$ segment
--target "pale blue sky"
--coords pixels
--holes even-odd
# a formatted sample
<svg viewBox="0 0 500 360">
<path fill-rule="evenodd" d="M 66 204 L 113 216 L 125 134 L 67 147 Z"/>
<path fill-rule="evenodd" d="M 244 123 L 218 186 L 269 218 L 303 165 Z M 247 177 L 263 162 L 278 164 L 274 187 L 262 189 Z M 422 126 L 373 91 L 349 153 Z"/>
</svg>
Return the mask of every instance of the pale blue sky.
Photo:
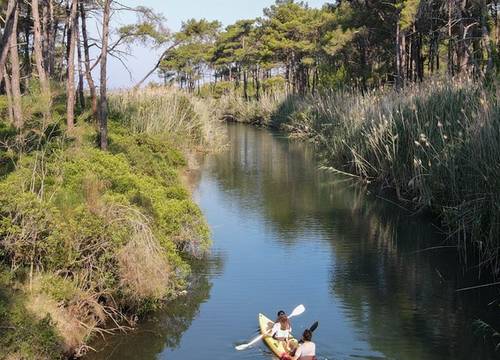
<svg viewBox="0 0 500 360">
<path fill-rule="evenodd" d="M 122 4 L 132 7 L 140 5 L 152 8 L 166 17 L 169 28 L 173 30 L 179 30 L 182 21 L 192 18 L 205 18 L 211 20 L 220 20 L 225 26 L 239 19 L 255 18 L 262 15 L 262 9 L 273 4 L 275 0 L 144 0 L 140 1 L 122 0 Z M 130 50 L 131 55 L 126 62 L 132 73 L 132 79 L 118 60 L 110 59 L 109 67 L 109 83 L 111 87 L 116 88 L 128 87 L 147 73 L 156 61 L 160 50 L 155 50 L 139 47 L 135 47 Z M 125 24 L 135 21 L 135 14 L 123 12 L 115 15 L 114 24 Z M 334 1 L 318 0 L 308 0 L 308 4 L 312 7 L 320 7 L 325 3 Z M 157 76 L 152 76 L 152 80 L 157 80 Z"/>
</svg>

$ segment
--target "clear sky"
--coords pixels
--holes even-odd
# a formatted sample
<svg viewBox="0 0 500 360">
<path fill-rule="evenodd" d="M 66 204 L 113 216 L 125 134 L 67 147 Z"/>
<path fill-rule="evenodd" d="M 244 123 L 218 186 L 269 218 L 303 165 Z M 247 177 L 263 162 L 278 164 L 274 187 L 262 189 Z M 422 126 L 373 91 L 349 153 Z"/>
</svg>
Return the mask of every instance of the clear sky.
<svg viewBox="0 0 500 360">
<path fill-rule="evenodd" d="M 209 20 L 219 20 L 225 25 L 229 25 L 239 19 L 245 19 L 254 18 L 262 15 L 262 9 L 273 4 L 275 0 L 145 0 L 139 1 L 123 0 L 119 3 L 132 7 L 143 6 L 152 8 L 157 12 L 162 13 L 167 19 L 167 25 L 174 31 L 180 28 L 182 21 L 192 18 L 205 18 Z M 133 79 L 131 80 L 128 73 L 120 62 L 114 59 L 109 60 L 109 85 L 113 88 L 120 88 L 129 87 L 137 81 L 150 70 L 156 61 L 161 51 L 142 47 L 135 47 L 130 50 L 130 55 L 125 62 L 131 71 Z M 135 14 L 123 12 L 115 15 L 114 24 L 126 24 L 135 21 Z M 310 0 L 306 2 L 312 7 L 320 7 L 329 0 Z M 153 81 L 158 79 L 152 76 Z"/>
</svg>

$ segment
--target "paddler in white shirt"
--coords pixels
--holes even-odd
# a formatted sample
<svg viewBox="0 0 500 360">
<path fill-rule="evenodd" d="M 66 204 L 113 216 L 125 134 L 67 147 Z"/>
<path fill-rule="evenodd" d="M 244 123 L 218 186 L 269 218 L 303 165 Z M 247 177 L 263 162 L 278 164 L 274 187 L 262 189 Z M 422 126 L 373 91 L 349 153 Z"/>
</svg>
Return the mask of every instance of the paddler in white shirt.
<svg viewBox="0 0 500 360">
<path fill-rule="evenodd" d="M 277 320 L 268 334 L 278 341 L 284 341 L 284 348 L 289 350 L 288 341 L 291 336 L 292 329 L 291 324 L 285 312 L 281 310 L 278 313 L 278 318 Z"/>
<path fill-rule="evenodd" d="M 312 341 L 312 330 L 306 329 L 303 333 L 301 342 L 295 351 L 294 355 L 292 360 L 316 360 L 315 351 L 316 353 L 316 345 Z"/>
</svg>

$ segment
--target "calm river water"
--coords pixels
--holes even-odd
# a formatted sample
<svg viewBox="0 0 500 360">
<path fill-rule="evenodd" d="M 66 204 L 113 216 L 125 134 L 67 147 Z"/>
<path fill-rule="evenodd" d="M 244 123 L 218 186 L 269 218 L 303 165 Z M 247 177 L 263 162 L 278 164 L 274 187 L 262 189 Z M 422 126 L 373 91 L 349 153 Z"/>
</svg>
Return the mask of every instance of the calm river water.
<svg viewBox="0 0 500 360">
<path fill-rule="evenodd" d="M 300 334 L 304 328 L 319 319 L 319 326 L 314 335 L 320 359 L 493 359 L 488 342 L 474 335 L 473 321 L 479 318 L 498 323 L 498 290 L 455 292 L 474 283 L 459 264 L 457 255 L 448 248 L 425 250 L 443 244 L 443 238 L 429 222 L 371 195 L 350 180 L 319 170 L 312 147 L 306 144 L 290 141 L 280 134 L 241 125 L 228 125 L 229 149 L 223 153 L 207 156 L 197 174 L 195 196 L 213 231 L 213 253 L 210 260 L 199 264 L 191 293 L 140 323 L 136 331 L 125 335 L 118 335 L 92 345 L 100 352 L 89 355 L 87 359 L 187 359 L 274 359 L 262 343 L 246 351 L 236 351 L 233 347 L 257 336 L 257 313 L 262 312 L 272 317 L 281 309 L 289 311 L 302 302 L 307 312 L 293 320 L 294 333 Z"/>
</svg>

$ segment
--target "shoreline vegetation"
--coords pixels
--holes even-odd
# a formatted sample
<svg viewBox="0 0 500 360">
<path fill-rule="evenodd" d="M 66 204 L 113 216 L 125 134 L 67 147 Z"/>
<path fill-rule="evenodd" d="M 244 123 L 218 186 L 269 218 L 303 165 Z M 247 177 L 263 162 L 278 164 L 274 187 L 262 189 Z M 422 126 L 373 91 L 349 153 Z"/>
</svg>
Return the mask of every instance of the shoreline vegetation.
<svg viewBox="0 0 500 360">
<path fill-rule="evenodd" d="M 45 124 L 40 132 L 40 119 L 34 116 L 33 122 L 27 122 L 21 133 L 1 121 L 2 161 L 13 165 L 0 179 L 0 198 L 1 218 L 0 227 L 2 267 L 0 273 L 0 358 L 17 359 L 52 359 L 83 355 L 91 349 L 87 344 L 94 336 L 107 336 L 119 331 L 132 330 L 139 316 L 159 307 L 168 300 L 185 295 L 189 284 L 191 259 L 203 258 L 209 252 L 210 242 L 209 229 L 198 207 L 193 203 L 188 189 L 181 178 L 192 151 L 216 151 L 223 143 L 223 133 L 210 112 L 200 112 L 198 101 L 174 90 L 160 92 L 152 88 L 139 93 L 125 92 L 111 93 L 109 99 L 109 144 L 106 152 L 96 148 L 97 140 L 93 124 L 83 122 L 84 112 L 71 135 L 64 132 L 57 121 Z M 62 115 L 54 111 L 51 116 L 55 119 Z M 143 121 L 135 124 L 138 115 Z"/>
<path fill-rule="evenodd" d="M 294 94 L 272 93 L 257 100 L 243 101 L 241 95 L 230 93 L 219 98 L 220 117 L 227 120 L 274 128 L 288 133 L 291 138 L 310 141 L 317 145 L 318 153 L 324 164 L 324 169 L 353 177 L 370 184 L 376 191 L 391 192 L 400 204 L 414 213 L 429 211 L 434 214 L 448 236 L 447 242 L 466 252 L 465 261 L 469 258 L 480 259 L 475 263 L 466 266 L 478 266 L 478 274 L 485 270 L 486 278 L 498 276 L 500 256 L 498 242 L 500 231 L 500 169 L 497 162 L 500 157 L 500 89 L 496 83 L 486 86 L 476 81 L 436 79 L 409 86 L 399 91 L 391 87 L 376 89 L 363 93 L 357 90 L 340 90 L 303 96 Z"/>
<path fill-rule="evenodd" d="M 396 194 L 401 204 L 416 211 L 433 210 L 448 230 L 452 243 L 477 260 L 477 271 L 498 277 L 500 270 L 500 167 L 499 51 L 500 34 L 498 1 L 399 0 L 389 1 L 335 1 L 314 9 L 302 1 L 278 0 L 263 11 L 260 18 L 238 21 L 223 28 L 219 21 L 187 19 L 176 33 L 169 30 L 162 15 L 147 7 L 126 8 L 114 0 L 99 1 L 1 0 L 0 5 L 0 352 L 0 359 L 49 359 L 79 356 L 92 349 L 87 345 L 92 337 L 132 328 L 139 316 L 184 292 L 189 283 L 190 259 L 204 257 L 210 246 L 209 229 L 179 175 L 192 158 L 189 152 L 217 150 L 225 146 L 221 119 L 282 128 L 296 138 L 311 139 L 318 144 L 326 167 L 352 175 Z M 124 62 L 132 44 L 163 49 L 153 69 L 131 90 L 108 93 L 107 59 L 112 56 Z M 114 28 L 113 14 L 131 10 L 138 17 L 135 23 Z M 140 88 L 154 72 L 164 83 Z M 495 333 L 484 321 L 482 337 Z M 98 36 L 86 30 L 91 25 L 98 25 Z"/>
</svg>

